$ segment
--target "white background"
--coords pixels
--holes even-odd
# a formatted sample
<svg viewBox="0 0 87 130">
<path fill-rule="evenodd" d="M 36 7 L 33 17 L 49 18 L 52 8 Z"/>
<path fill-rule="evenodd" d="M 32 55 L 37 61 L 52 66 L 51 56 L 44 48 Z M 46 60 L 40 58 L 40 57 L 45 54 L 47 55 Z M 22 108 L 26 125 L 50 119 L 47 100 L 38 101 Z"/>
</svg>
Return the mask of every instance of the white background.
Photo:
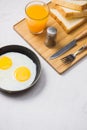
<svg viewBox="0 0 87 130">
<path fill-rule="evenodd" d="M 41 56 L 40 56 L 13 30 L 13 25 L 15 24 L 25 17 L 24 9 L 26 4 L 30 1 L 28 0 L 8 0 L 10 1 L 4 0 L 0 0 L 0 47 L 2 47 L 9 44 L 10 45 L 16 44 L 17 45 L 22 45 L 27 47 L 35 52 L 39 58 L 42 66 L 42 70 L 40 78 L 36 85 L 33 87 L 28 91 L 22 94 L 16 95 L 8 95 L 1 92 L 0 93 L 0 130 L 87 130 L 87 61 L 86 57 L 80 61 L 80 62 L 75 65 L 65 73 L 63 75 L 59 75 L 50 65 L 48 65 L 46 61 L 45 62 Z"/>
</svg>

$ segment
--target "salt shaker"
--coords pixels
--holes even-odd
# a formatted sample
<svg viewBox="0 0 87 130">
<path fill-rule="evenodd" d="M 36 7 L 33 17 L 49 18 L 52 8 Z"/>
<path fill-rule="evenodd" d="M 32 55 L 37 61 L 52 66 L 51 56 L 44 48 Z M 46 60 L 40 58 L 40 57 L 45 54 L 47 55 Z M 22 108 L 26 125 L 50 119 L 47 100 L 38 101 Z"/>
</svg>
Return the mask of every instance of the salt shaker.
<svg viewBox="0 0 87 130">
<path fill-rule="evenodd" d="M 45 43 L 46 46 L 51 48 L 52 47 L 56 44 L 55 38 L 56 38 L 57 33 L 57 29 L 54 27 L 48 27 L 47 29 L 47 33 Z"/>
</svg>

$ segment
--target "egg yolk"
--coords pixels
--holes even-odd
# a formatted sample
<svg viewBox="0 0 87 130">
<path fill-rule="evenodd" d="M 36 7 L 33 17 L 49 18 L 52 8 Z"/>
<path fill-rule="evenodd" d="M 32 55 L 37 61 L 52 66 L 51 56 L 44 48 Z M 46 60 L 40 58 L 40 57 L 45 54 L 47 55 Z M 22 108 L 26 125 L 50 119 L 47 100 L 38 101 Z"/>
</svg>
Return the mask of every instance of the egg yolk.
<svg viewBox="0 0 87 130">
<path fill-rule="evenodd" d="M 31 75 L 31 74 L 30 70 L 26 67 L 23 66 L 18 68 L 15 70 L 15 77 L 18 81 L 23 82 L 29 79 Z"/>
<path fill-rule="evenodd" d="M 4 56 L 0 58 L 0 69 L 4 70 L 10 68 L 12 65 L 12 60 L 8 57 L 6 56 Z"/>
</svg>

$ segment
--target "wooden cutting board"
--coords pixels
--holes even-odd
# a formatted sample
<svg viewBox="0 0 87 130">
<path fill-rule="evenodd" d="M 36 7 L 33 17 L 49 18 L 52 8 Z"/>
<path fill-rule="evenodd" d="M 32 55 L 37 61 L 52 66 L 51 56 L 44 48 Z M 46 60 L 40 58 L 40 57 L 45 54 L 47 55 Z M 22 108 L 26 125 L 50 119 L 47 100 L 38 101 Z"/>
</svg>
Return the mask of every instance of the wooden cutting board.
<svg viewBox="0 0 87 130">
<path fill-rule="evenodd" d="M 83 31 L 87 30 L 87 23 L 85 23 L 77 29 L 72 32 L 69 34 L 66 33 L 61 26 L 57 23 L 55 19 L 50 16 L 49 19 L 47 27 L 50 26 L 56 27 L 58 32 L 57 31 L 56 45 L 52 48 L 48 48 L 44 43 L 46 36 L 46 31 L 45 29 L 44 33 L 38 35 L 34 35 L 29 32 L 25 19 L 23 19 L 19 22 L 13 26 L 14 30 L 31 46 L 52 66 L 59 74 L 62 74 L 64 72 L 80 60 L 85 56 L 87 55 L 87 50 L 86 50 L 77 56 L 75 60 L 70 64 L 66 65 L 63 63 L 62 63 L 60 59 L 65 56 L 71 53 L 73 53 L 77 50 L 83 45 L 87 43 L 87 37 L 76 43 L 78 44 L 73 48 L 61 56 L 55 59 L 51 60 L 48 58 L 52 55 L 57 51 L 66 45 L 71 41 Z"/>
</svg>

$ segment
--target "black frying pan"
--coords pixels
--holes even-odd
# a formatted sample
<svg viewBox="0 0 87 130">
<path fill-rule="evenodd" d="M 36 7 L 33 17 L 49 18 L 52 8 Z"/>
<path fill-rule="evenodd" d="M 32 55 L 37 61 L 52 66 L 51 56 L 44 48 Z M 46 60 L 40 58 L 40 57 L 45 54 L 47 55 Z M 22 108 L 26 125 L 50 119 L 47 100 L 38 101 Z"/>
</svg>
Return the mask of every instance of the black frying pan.
<svg viewBox="0 0 87 130">
<path fill-rule="evenodd" d="M 6 53 L 11 52 L 16 52 L 21 53 L 25 55 L 31 59 L 36 65 L 36 75 L 35 79 L 31 85 L 30 85 L 26 88 L 27 89 L 33 86 L 34 84 L 35 86 L 35 84 L 38 80 L 40 76 L 41 70 L 41 65 L 39 60 L 35 53 L 26 47 L 17 45 L 7 45 L 9 46 L 5 46 L 1 48 L 0 49 L 0 56 Z M 2 88 L 4 87 L 0 87 L 1 90 L 11 93 L 17 92 L 24 91 L 26 89 L 21 90 L 14 91 L 10 90 L 6 90 Z"/>
</svg>

